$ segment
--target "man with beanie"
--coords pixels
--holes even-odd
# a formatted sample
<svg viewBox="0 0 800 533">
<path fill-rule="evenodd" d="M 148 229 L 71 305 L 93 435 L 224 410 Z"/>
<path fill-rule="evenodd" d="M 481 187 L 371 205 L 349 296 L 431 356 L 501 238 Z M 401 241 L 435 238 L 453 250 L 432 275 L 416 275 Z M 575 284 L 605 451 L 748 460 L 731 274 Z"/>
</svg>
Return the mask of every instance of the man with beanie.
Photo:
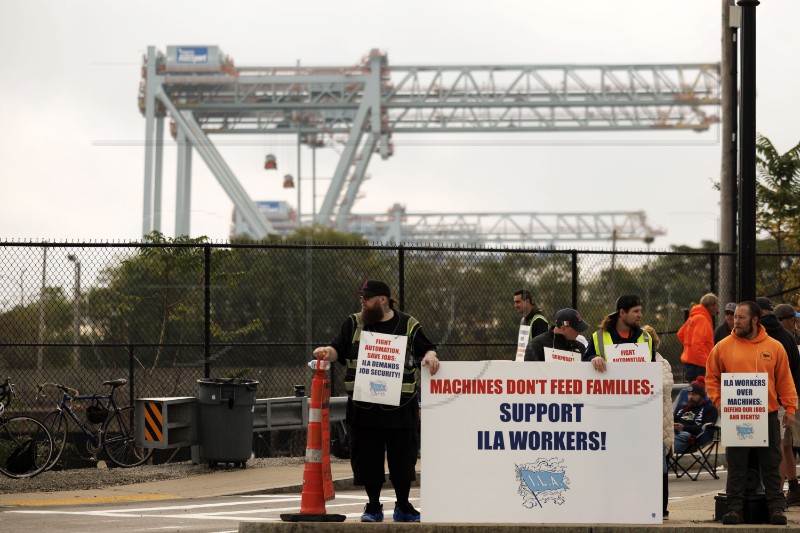
<svg viewBox="0 0 800 533">
<path fill-rule="evenodd" d="M 524 361 L 545 361 L 544 349 L 547 348 L 575 352 L 582 354 L 585 346 L 576 340 L 579 335 L 589 327 L 576 309 L 566 308 L 558 311 L 555 316 L 555 325 L 545 332 L 532 339 L 526 347 Z"/>
<path fill-rule="evenodd" d="M 699 376 L 687 387 L 688 399 L 686 404 L 676 406 L 674 413 L 675 445 L 675 451 L 679 453 L 685 452 L 690 449 L 693 445 L 700 446 L 709 441 L 714 434 L 710 431 L 705 431 L 704 424 L 716 422 L 718 415 L 716 407 L 710 402 L 706 400 L 706 390 L 703 376 Z"/>
<path fill-rule="evenodd" d="M 354 474 L 354 484 L 364 486 L 369 500 L 361 517 L 361 522 L 382 522 L 384 517 L 380 496 L 382 486 L 385 482 L 385 461 L 388 467 L 396 498 L 393 518 L 395 522 L 420 522 L 420 513 L 408 501 L 411 484 L 416 478 L 415 466 L 418 458 L 418 448 L 415 430 L 420 414 L 418 391 L 418 368 L 427 365 L 432 376 L 438 371 L 439 365 L 435 346 L 426 336 L 419 323 L 414 317 L 397 310 L 388 285 L 384 281 L 367 280 L 357 292 L 361 303 L 361 312 L 349 316 L 343 323 L 338 334 L 329 346 L 315 348 L 314 356 L 330 362 L 338 361 L 345 366 L 345 386 L 348 396 L 346 419 L 352 430 L 351 466 Z M 403 369 L 400 402 L 398 406 L 385 405 L 364 401 L 354 401 L 353 394 L 362 332 L 408 337 Z"/>
<path fill-rule="evenodd" d="M 651 355 L 650 360 L 656 361 L 655 349 L 652 339 L 641 327 L 642 311 L 642 301 L 637 295 L 623 295 L 616 299 L 614 312 L 606 316 L 599 326 L 599 330 L 594 332 L 582 359 L 584 361 L 592 363 L 594 369 L 601 373 L 606 371 L 606 347 L 628 343 L 646 344 Z"/>
<path fill-rule="evenodd" d="M 718 409 L 721 403 L 722 373 L 767 373 L 767 402 L 768 446 L 748 447 L 726 446 L 728 473 L 726 484 L 727 512 L 722 518 L 723 525 L 740 524 L 744 522 L 744 497 L 748 467 L 748 459 L 751 452 L 756 456 L 760 467 L 769 514 L 769 522 L 774 525 L 786 525 L 785 498 L 782 488 L 783 483 L 779 472 L 782 455 L 781 446 L 781 425 L 785 428 L 794 426 L 797 403 L 797 395 L 789 368 L 788 358 L 782 344 L 769 336 L 760 322 L 761 308 L 755 302 L 747 301 L 738 304 L 734 316 L 734 333 L 721 341 L 712 349 L 707 361 L 705 378 L 708 396 Z M 786 411 L 781 420 L 778 415 L 779 397 Z"/>
<path fill-rule="evenodd" d="M 714 331 L 712 317 L 716 315 L 718 310 L 718 297 L 711 292 L 702 296 L 699 304 L 692 307 L 687 320 L 677 332 L 677 337 L 683 346 L 681 360 L 684 366 L 684 373 L 686 381 L 693 382 L 697 377 L 705 374 L 705 364 L 708 355 L 714 345 Z"/>
</svg>

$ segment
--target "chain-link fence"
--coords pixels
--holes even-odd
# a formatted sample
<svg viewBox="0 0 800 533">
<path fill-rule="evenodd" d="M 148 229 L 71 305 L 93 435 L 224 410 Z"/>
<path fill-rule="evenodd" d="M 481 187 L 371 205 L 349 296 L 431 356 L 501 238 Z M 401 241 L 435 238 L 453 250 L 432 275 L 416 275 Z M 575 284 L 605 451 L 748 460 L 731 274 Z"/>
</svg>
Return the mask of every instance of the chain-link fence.
<svg viewBox="0 0 800 533">
<path fill-rule="evenodd" d="M 577 307 L 591 324 L 598 324 L 620 294 L 638 293 L 644 301 L 644 319 L 662 335 L 661 353 L 672 362 L 677 379 L 681 379 L 680 346 L 674 334 L 684 321 L 684 311 L 706 294 L 731 281 L 719 279 L 718 252 L 631 252 L 487 249 L 400 246 L 176 243 L 160 244 L 59 243 L 0 243 L 0 376 L 11 376 L 19 393 L 14 409 L 32 412 L 53 408 L 54 398 L 36 398 L 36 384 L 51 381 L 71 386 L 83 392 L 104 391 L 103 380 L 126 377 L 130 384 L 122 403 L 141 397 L 196 396 L 199 377 L 247 377 L 259 381 L 258 397 L 291 396 L 295 384 L 310 385 L 309 361 L 313 347 L 331 342 L 345 317 L 360 308 L 355 290 L 367 279 L 386 279 L 400 308 L 417 317 L 445 360 L 513 359 L 519 319 L 512 306 L 513 292 L 528 289 L 549 320 L 560 307 Z M 768 294 L 791 293 L 793 258 L 761 256 L 759 285 Z M 343 393 L 341 368 L 337 368 L 333 385 L 334 395 Z"/>
</svg>

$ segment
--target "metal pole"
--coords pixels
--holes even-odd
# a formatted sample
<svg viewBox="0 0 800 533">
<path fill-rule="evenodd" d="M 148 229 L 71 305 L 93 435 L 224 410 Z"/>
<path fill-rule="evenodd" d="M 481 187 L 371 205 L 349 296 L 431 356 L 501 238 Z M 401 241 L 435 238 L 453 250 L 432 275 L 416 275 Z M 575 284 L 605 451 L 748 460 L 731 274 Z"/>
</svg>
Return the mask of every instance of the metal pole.
<svg viewBox="0 0 800 533">
<path fill-rule="evenodd" d="M 740 118 L 740 185 L 739 204 L 740 208 L 739 219 L 739 300 L 754 300 L 756 296 L 755 284 L 756 206 L 755 200 L 756 186 L 756 7 L 760 4 L 759 0 L 737 0 L 742 9 L 741 45 L 741 95 Z"/>
<path fill-rule="evenodd" d="M 737 148 L 738 138 L 737 132 L 738 92 L 737 41 L 742 9 L 734 5 L 734 0 L 722 0 L 722 42 L 721 67 L 721 149 L 720 198 L 720 242 L 719 251 L 723 254 L 732 254 L 736 252 L 737 234 L 737 166 L 738 152 Z M 722 255 L 719 263 L 720 317 L 724 311 L 724 303 L 737 301 L 736 257 L 732 255 Z"/>
<path fill-rule="evenodd" d="M 204 357 L 205 361 L 204 366 L 204 378 L 210 378 L 210 345 L 211 335 L 210 331 L 211 311 L 211 292 L 210 288 L 211 284 L 211 249 L 209 245 L 204 246 Z"/>
<path fill-rule="evenodd" d="M 301 135 L 301 129 L 300 122 L 298 122 L 298 133 L 297 140 L 298 138 L 297 151 L 297 228 L 299 229 L 301 226 L 301 211 L 302 213 L 301 204 L 301 146 L 302 142 Z"/>
<path fill-rule="evenodd" d="M 38 337 L 37 360 L 37 371 L 41 373 L 43 366 L 43 359 L 45 328 L 46 328 L 45 317 L 46 268 L 47 260 L 47 246 L 43 247 L 42 266 L 42 280 L 39 301 L 39 318 Z"/>
<path fill-rule="evenodd" d="M 316 138 L 315 140 L 315 144 L 312 145 L 312 222 L 316 217 L 316 154 Z"/>
<path fill-rule="evenodd" d="M 80 270 L 81 264 L 79 259 L 73 254 L 68 254 L 67 257 L 69 261 L 73 262 L 74 266 L 73 308 L 73 368 L 78 368 L 80 364 L 80 324 L 81 320 L 80 313 Z"/>
<path fill-rule="evenodd" d="M 573 309 L 578 309 L 578 304 L 577 300 L 578 288 L 577 286 L 578 282 L 578 271 L 577 262 L 578 260 L 577 251 L 573 250 L 571 253 L 571 271 L 572 275 L 571 292 L 571 304 Z"/>
</svg>

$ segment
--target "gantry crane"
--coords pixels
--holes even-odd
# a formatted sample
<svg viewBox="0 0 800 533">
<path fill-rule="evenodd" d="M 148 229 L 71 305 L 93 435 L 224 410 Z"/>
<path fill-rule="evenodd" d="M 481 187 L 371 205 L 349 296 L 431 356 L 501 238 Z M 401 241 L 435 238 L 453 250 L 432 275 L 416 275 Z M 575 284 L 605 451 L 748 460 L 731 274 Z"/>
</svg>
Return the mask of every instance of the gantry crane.
<svg viewBox="0 0 800 533">
<path fill-rule="evenodd" d="M 720 64 L 389 66 L 387 55 L 374 49 L 358 65 L 346 67 L 238 67 L 215 46 L 168 46 L 166 55 L 150 46 L 144 59 L 138 104 L 146 119 L 143 233 L 160 228 L 160 191 L 164 120 L 168 114 L 174 122 L 178 146 L 176 234 L 189 234 L 191 151 L 196 149 L 232 201 L 245 233 L 254 238 L 288 231 L 303 223 L 300 205 L 293 224 L 276 226 L 259 210 L 209 139 L 209 135 L 242 133 L 257 134 L 296 134 L 300 143 L 317 146 L 337 141 L 344 147 L 319 211 L 313 214 L 313 222 L 367 235 L 370 239 L 380 241 L 524 243 L 534 241 L 633 239 L 651 239 L 665 231 L 648 226 L 644 212 L 584 213 L 406 213 L 404 207 L 395 206 L 385 214 L 354 214 L 353 207 L 373 152 L 385 159 L 393 154 L 392 135 L 410 133 L 482 132 L 488 133 L 647 130 L 706 130 L 717 121 L 720 101 Z"/>
</svg>

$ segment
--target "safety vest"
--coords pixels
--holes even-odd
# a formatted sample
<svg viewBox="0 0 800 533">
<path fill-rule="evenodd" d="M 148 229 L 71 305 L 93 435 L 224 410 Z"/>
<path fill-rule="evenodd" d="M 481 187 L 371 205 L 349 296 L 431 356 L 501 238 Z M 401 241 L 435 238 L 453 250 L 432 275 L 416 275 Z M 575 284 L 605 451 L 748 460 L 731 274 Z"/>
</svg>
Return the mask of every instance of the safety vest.
<svg viewBox="0 0 800 533">
<path fill-rule="evenodd" d="M 549 323 L 547 320 L 543 315 L 539 314 L 535 314 L 527 324 L 527 325 L 532 327 L 533 322 L 538 319 L 540 319 L 544 321 L 549 327 Z M 522 324 L 525 324 L 525 317 L 523 317 L 522 320 Z"/>
<path fill-rule="evenodd" d="M 406 355 L 402 380 L 401 393 L 401 398 L 410 398 L 414 396 L 417 386 L 417 367 L 413 352 L 413 342 L 416 331 L 420 325 L 419 321 L 412 316 L 394 310 L 400 321 L 396 331 L 402 331 L 405 336 L 409 337 L 407 344 Z M 356 327 L 352 336 L 351 347 L 346 361 L 345 388 L 348 395 L 352 397 L 355 381 L 360 337 L 363 325 L 360 312 L 352 315 Z"/>
<path fill-rule="evenodd" d="M 599 330 L 593 333 L 592 337 L 595 350 L 595 353 L 606 360 L 605 349 L 605 345 L 610 345 L 614 344 L 610 332 L 603 330 Z M 643 330 L 640 335 L 635 341 L 636 343 L 647 342 L 652 359 L 652 338 Z M 602 334 L 603 340 L 602 344 L 598 340 L 598 334 Z"/>
</svg>

